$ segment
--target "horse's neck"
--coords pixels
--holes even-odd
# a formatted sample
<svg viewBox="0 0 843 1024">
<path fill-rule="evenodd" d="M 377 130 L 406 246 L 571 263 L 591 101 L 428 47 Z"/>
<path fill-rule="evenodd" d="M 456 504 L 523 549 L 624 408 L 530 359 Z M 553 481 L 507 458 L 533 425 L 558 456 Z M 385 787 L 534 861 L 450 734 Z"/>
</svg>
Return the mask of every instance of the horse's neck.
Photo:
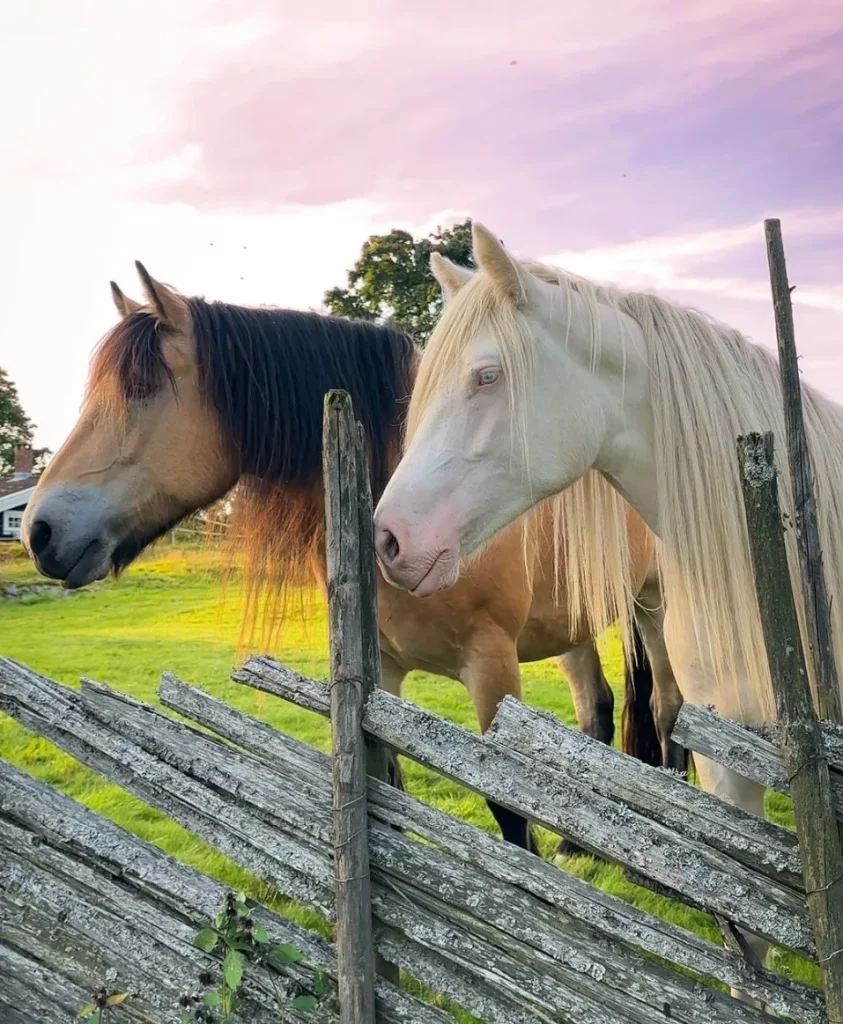
<svg viewBox="0 0 843 1024">
<path fill-rule="evenodd" d="M 639 325 L 628 316 L 600 306 L 601 361 L 596 373 L 609 395 L 606 438 L 594 466 L 635 510 L 654 533 L 659 535 L 657 474 L 653 441 L 653 422 L 650 391 L 652 379 L 647 360 L 644 334 Z M 559 326 L 558 338 L 559 344 L 568 345 L 571 332 L 569 322 Z M 582 335 L 590 333 L 588 314 L 581 308 L 572 313 L 580 318 Z M 575 297 L 574 303 L 583 301 Z"/>
<path fill-rule="evenodd" d="M 601 453 L 597 469 L 640 516 L 655 535 L 659 536 L 658 484 L 650 431 L 633 426 L 612 440 Z"/>
</svg>

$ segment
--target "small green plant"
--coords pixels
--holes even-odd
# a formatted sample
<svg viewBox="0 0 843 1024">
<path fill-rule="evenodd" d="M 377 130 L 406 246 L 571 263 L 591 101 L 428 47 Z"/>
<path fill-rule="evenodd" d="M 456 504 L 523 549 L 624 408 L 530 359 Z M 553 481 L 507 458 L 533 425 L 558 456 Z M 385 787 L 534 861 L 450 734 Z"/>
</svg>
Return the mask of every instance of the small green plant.
<svg viewBox="0 0 843 1024">
<path fill-rule="evenodd" d="M 101 988 L 96 994 L 92 1002 L 84 1006 L 77 1014 L 77 1018 L 86 1021 L 90 1024 L 106 1024 L 112 1016 L 108 1011 L 120 1006 L 129 998 L 128 992 L 117 992 L 109 993 L 105 988 Z"/>
<path fill-rule="evenodd" d="M 302 953 L 288 944 L 272 945 L 265 927 L 253 919 L 243 893 L 229 893 L 212 925 L 201 929 L 195 937 L 194 944 L 207 954 L 219 950 L 223 957 L 221 975 L 206 971 L 199 976 L 198 983 L 180 996 L 181 1024 L 234 1024 L 246 962 L 268 965 L 285 966 L 302 961 Z M 285 998 L 293 1008 L 304 1011 L 315 1009 L 328 990 L 327 976 L 322 972 L 317 972 L 310 989 L 292 980 L 286 984 Z"/>
</svg>

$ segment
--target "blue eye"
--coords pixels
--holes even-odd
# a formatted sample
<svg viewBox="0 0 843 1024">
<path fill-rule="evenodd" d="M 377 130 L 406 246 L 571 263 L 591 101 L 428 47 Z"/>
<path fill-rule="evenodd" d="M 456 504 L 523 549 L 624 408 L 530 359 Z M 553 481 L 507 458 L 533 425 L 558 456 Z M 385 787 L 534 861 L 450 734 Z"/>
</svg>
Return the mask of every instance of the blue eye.
<svg viewBox="0 0 843 1024">
<path fill-rule="evenodd" d="M 496 383 L 499 378 L 500 374 L 499 370 L 487 369 L 479 372 L 477 376 L 477 387 L 485 387 Z"/>
</svg>

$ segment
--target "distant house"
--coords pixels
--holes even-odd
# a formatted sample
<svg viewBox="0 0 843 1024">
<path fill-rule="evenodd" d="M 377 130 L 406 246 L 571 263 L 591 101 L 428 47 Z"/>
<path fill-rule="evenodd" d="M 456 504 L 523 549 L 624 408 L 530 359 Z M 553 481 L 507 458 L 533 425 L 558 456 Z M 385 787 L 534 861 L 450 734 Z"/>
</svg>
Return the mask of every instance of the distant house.
<svg viewBox="0 0 843 1024">
<path fill-rule="evenodd" d="M 15 540 L 19 539 L 22 519 L 26 506 L 36 486 L 38 475 L 33 472 L 33 452 L 31 447 L 19 446 L 15 452 L 15 468 L 12 476 L 0 478 L 0 541 Z"/>
</svg>

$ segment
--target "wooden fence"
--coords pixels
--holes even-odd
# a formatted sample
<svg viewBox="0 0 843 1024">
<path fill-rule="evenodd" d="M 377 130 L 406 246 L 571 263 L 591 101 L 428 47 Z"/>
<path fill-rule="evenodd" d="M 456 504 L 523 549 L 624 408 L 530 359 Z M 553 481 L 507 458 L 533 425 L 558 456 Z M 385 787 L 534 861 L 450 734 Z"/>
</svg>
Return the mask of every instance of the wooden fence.
<svg viewBox="0 0 843 1024">
<path fill-rule="evenodd" d="M 303 950 L 304 960 L 281 971 L 283 984 L 305 986 L 321 968 L 339 985 L 333 996 L 310 1011 L 287 1010 L 291 1019 L 356 1021 L 446 1021 L 449 1016 L 396 987 L 396 967 L 484 1021 L 511 1024 L 554 1021 L 600 1024 L 759 1022 L 770 1017 L 721 990 L 736 987 L 788 1019 L 814 1024 L 824 1021 L 823 995 L 759 967 L 737 929 L 744 928 L 809 958 L 815 952 L 797 835 L 722 802 L 676 776 L 642 764 L 509 697 L 501 704 L 491 731 L 483 738 L 379 689 L 372 588 L 359 538 L 371 529 L 359 438 L 347 401 L 332 397 L 326 420 L 332 651 L 333 687 L 308 679 L 265 657 L 251 658 L 233 679 L 334 720 L 334 756 L 326 755 L 165 674 L 159 698 L 180 720 L 89 680 L 73 691 L 10 661 L 0 661 L 0 709 L 162 812 L 279 891 L 336 923 L 337 948 L 274 915 L 260 911 L 273 935 Z M 192 937 L 225 897 L 221 887 L 6 765 L 0 775 L 2 883 L 0 1004 L 11 1021 L 69 1021 L 90 993 L 102 989 L 131 993 L 120 1009 L 126 1020 L 162 1022 L 177 1019 L 177 997 L 213 958 L 192 945 Z M 727 941 L 721 946 L 626 904 L 557 868 L 391 788 L 382 779 L 387 746 L 629 869 L 639 881 L 713 915 Z M 770 742 L 701 708 L 685 707 L 678 727 L 682 743 L 781 789 L 786 787 L 780 756 Z M 276 967 L 250 967 L 241 1016 L 244 1021 L 278 1020 Z M 837 732 L 825 733 L 838 758 Z"/>
<path fill-rule="evenodd" d="M 765 969 L 755 960 L 740 928 L 824 967 L 829 1011 L 836 1006 L 834 820 L 843 818 L 843 730 L 819 723 L 802 706 L 794 745 L 719 719 L 707 708 L 684 706 L 674 736 L 687 747 L 784 793 L 793 780 L 798 834 L 754 817 L 701 791 L 674 774 L 648 767 L 511 698 L 503 700 L 491 730 L 482 737 L 380 690 L 371 544 L 371 519 L 360 428 L 354 422 L 347 396 L 330 395 L 325 404 L 332 687 L 299 674 L 266 657 L 250 658 L 233 680 L 332 719 L 333 749 L 329 756 L 165 673 L 159 701 L 173 716 L 87 679 L 77 692 L 0 658 L 0 709 L 173 820 L 278 891 L 334 923 L 334 943 L 258 906 L 249 909 L 271 940 L 301 950 L 301 959 L 247 963 L 237 1020 L 441 1024 L 453 1018 L 399 986 L 399 969 L 406 977 L 490 1024 L 758 1024 L 773 1019 L 765 1010 L 728 994 L 731 987 L 765 1006 L 779 1017 L 802 1024 L 842 1020 L 826 1009 L 825 994 Z M 227 895 L 219 884 L 0 761 L 0 1018 L 5 1024 L 70 1024 L 83 1004 L 102 991 L 127 996 L 110 1013 L 109 1023 L 164 1024 L 179 1019 L 178 998 L 202 972 L 220 969 L 215 953 L 206 953 L 193 942 L 197 931 L 214 918 Z M 385 749 L 394 750 L 624 867 L 638 882 L 707 913 L 717 923 L 724 942 L 718 944 L 606 893 L 550 864 L 385 784 Z M 793 765 L 808 749 L 820 792 L 811 797 Z M 329 993 L 296 1009 L 285 994 L 314 991 L 321 971 L 329 978 Z M 787 716 L 796 705 L 783 697 L 778 704 Z"/>
<path fill-rule="evenodd" d="M 794 1021 L 823 1021 L 821 995 L 752 964 L 733 931 L 738 924 L 808 957 L 813 951 L 795 834 L 744 814 L 671 775 L 638 763 L 509 698 L 503 703 L 491 734 L 482 738 L 380 691 L 368 701 L 363 724 L 368 735 L 632 869 L 644 879 L 717 916 L 731 942 L 722 947 L 626 904 L 553 866 L 372 779 L 368 784 L 368 847 L 375 948 L 383 958 L 486 1021 L 667 1022 L 759 1021 L 770 1018 L 698 980 L 704 977 L 740 988 Z M 6 765 L 0 774 L 1 944 L 9 969 L 0 982 L 0 1000 L 18 1013 L 9 1020 L 70 1020 L 89 994 L 102 986 L 136 993 L 125 1005 L 126 1020 L 168 1021 L 178 996 L 209 958 L 190 945 L 192 936 L 223 899 L 222 887 Z M 159 689 L 162 702 L 202 730 L 90 681 L 76 693 L 6 660 L 0 666 L 0 700 L 3 710 L 202 838 L 275 888 L 330 919 L 336 915 L 330 757 L 167 675 Z M 731 724 L 724 727 L 705 709 L 684 709 L 679 733 L 690 747 L 733 761 L 743 747 L 756 753 L 738 759 L 742 770 L 783 788 L 782 764 L 770 742 Z M 331 697 L 325 685 L 305 678 L 268 659 L 254 658 L 235 675 L 238 680 L 327 716 Z M 377 980 L 379 1021 L 446 1021 L 446 1015 L 403 995 L 390 981 Z M 336 977 L 331 946 L 274 916 L 266 915 L 279 935 L 306 952 L 299 973 L 323 967 Z M 268 1021 L 273 988 L 256 973 L 242 1020 Z M 51 1003 L 53 1017 L 29 1012 L 26 990 Z M 334 1020 L 331 1008 L 301 1019 Z"/>
</svg>

